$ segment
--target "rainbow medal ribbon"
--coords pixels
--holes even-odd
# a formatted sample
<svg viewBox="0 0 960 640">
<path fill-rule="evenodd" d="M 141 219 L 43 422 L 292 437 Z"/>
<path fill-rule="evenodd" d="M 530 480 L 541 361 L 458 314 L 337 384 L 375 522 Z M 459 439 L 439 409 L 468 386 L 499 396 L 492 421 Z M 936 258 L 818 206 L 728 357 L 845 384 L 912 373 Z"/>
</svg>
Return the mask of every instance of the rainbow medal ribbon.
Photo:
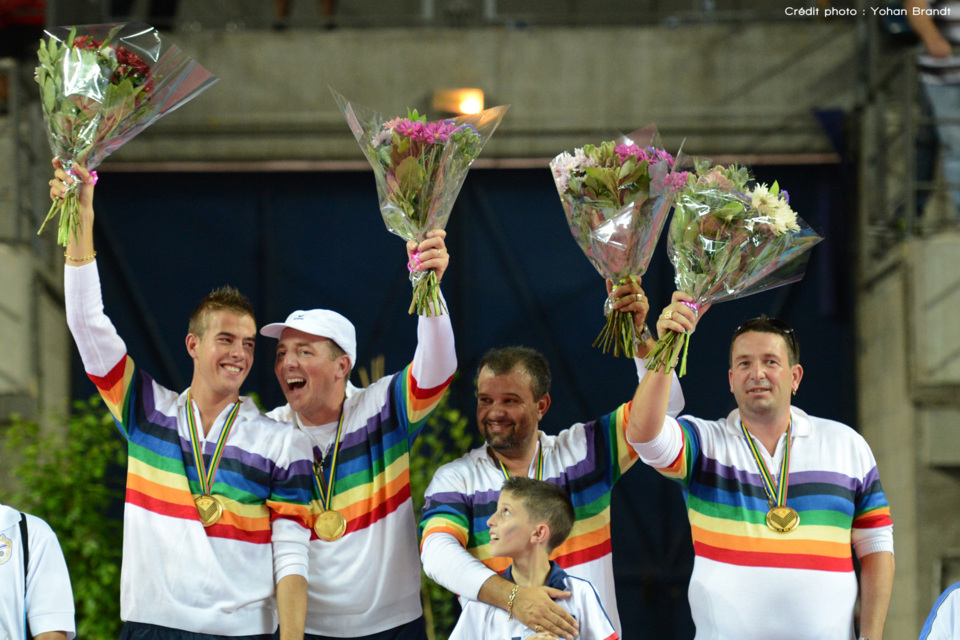
<svg viewBox="0 0 960 640">
<path fill-rule="evenodd" d="M 315 521 L 313 529 L 319 538 L 326 541 L 336 541 L 345 535 L 347 524 L 346 519 L 340 512 L 330 508 L 331 502 L 334 492 L 335 473 L 343 424 L 344 412 L 342 407 L 334 443 L 334 450 L 330 468 L 330 480 L 326 487 L 323 480 L 321 464 L 314 461 L 313 471 L 322 510 Z"/>
<path fill-rule="evenodd" d="M 215 476 L 224 452 L 226 441 L 238 415 L 240 404 L 239 400 L 235 403 L 226 420 L 219 437 L 213 454 L 210 461 L 210 468 L 207 470 L 203 455 L 201 442 L 194 414 L 191 392 L 188 390 L 186 409 L 187 421 L 195 464 L 197 470 L 201 493 L 194 498 L 200 520 L 204 527 L 209 527 L 218 522 L 223 513 L 223 507 L 219 499 L 211 494 Z"/>
<path fill-rule="evenodd" d="M 789 476 L 789 464 L 791 448 L 791 439 L 792 423 L 788 426 L 786 447 L 780 469 L 780 483 L 778 487 L 763 460 L 753 439 L 749 434 L 741 421 L 740 426 L 753 456 L 757 462 L 765 491 L 768 497 L 769 510 L 766 515 L 766 523 L 769 528 L 778 533 L 788 533 L 798 528 L 800 517 L 797 511 L 786 505 Z"/>
<path fill-rule="evenodd" d="M 537 445 L 538 449 L 537 449 L 535 473 L 535 480 L 543 480 L 543 457 L 542 448 L 538 439 Z M 497 461 L 506 481 L 511 475 L 501 460 L 497 457 Z"/>
</svg>

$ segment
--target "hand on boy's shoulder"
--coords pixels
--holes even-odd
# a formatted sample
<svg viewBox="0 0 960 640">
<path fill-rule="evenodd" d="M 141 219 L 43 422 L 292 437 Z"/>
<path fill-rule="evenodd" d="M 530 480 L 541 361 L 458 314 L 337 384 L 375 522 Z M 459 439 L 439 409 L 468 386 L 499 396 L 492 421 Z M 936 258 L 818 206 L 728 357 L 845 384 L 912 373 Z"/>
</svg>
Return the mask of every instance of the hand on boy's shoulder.
<svg viewBox="0 0 960 640">
<path fill-rule="evenodd" d="M 548 633 L 544 638 L 559 638 L 574 639 L 578 634 L 578 622 L 570 613 L 553 601 L 558 599 L 571 597 L 571 592 L 544 586 L 540 587 L 525 587 L 518 590 L 513 611 L 515 617 L 529 628 L 536 631 L 538 626 L 542 629 L 541 633 Z"/>
</svg>

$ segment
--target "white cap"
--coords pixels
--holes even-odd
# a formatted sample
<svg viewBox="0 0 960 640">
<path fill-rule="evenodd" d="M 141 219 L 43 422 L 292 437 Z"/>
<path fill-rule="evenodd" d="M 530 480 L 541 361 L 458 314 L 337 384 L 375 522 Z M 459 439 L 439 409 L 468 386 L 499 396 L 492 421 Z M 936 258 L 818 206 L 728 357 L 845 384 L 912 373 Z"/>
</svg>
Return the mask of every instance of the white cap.
<svg viewBox="0 0 960 640">
<path fill-rule="evenodd" d="M 349 356 L 351 370 L 356 362 L 356 333 L 354 325 L 342 315 L 332 310 L 320 309 L 300 310 L 291 313 L 283 323 L 274 323 L 263 326 L 260 331 L 261 335 L 279 339 L 284 329 L 289 328 L 298 330 L 319 337 L 327 338 L 334 342 Z"/>
</svg>

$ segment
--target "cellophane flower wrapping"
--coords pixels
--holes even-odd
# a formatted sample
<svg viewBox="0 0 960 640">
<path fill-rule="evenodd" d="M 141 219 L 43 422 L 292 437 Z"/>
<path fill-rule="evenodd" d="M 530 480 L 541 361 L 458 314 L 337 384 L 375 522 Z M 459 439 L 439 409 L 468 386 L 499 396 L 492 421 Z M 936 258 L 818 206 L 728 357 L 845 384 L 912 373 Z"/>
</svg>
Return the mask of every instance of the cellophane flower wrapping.
<svg viewBox="0 0 960 640">
<path fill-rule="evenodd" d="M 810 249 L 822 240 L 790 207 L 788 193 L 777 185 L 754 184 L 746 168 L 714 166 L 699 160 L 695 171 L 688 176 L 687 185 L 678 193 L 668 234 L 667 253 L 674 267 L 676 287 L 694 298 L 693 308 L 739 298 L 798 281 L 803 277 Z M 648 369 L 669 372 L 679 360 L 679 376 L 685 375 L 690 334 L 668 331 L 658 342 L 648 361 Z"/>
<path fill-rule="evenodd" d="M 598 272 L 616 284 L 623 284 L 631 277 L 644 275 L 656 245 L 677 189 L 686 183 L 686 172 L 674 172 L 675 158 L 660 148 L 655 125 L 651 125 L 613 141 L 606 141 L 597 146 L 589 145 L 558 155 L 550 164 L 568 224 L 575 241 Z M 639 336 L 631 314 L 612 309 L 613 300 L 608 298 L 604 304 L 605 326 L 593 344 L 606 352 L 633 357 Z"/>
<path fill-rule="evenodd" d="M 214 84 L 218 79 L 155 29 L 143 23 L 103 24 L 53 28 L 47 30 L 38 50 L 39 65 L 36 69 L 36 79 L 39 85 L 42 110 L 51 149 L 68 173 L 77 163 L 92 171 L 107 157 L 161 117 L 186 103 Z M 60 217 L 58 243 L 65 246 L 76 233 L 79 217 L 78 186 L 77 180 L 69 189 L 65 197 L 54 202 L 39 232 L 59 213 Z"/>
<path fill-rule="evenodd" d="M 406 240 L 423 241 L 428 230 L 445 228 L 455 201 L 471 165 L 499 124 L 509 106 L 499 106 L 471 115 L 431 122 L 413 110 L 405 117 L 384 118 L 379 112 L 352 103 L 334 90 L 334 96 L 350 128 L 374 171 L 378 191 L 381 214 L 388 230 Z M 446 312 L 440 294 L 435 272 L 411 269 L 410 276 L 414 289 L 410 312 L 422 315 L 437 315 Z"/>
</svg>

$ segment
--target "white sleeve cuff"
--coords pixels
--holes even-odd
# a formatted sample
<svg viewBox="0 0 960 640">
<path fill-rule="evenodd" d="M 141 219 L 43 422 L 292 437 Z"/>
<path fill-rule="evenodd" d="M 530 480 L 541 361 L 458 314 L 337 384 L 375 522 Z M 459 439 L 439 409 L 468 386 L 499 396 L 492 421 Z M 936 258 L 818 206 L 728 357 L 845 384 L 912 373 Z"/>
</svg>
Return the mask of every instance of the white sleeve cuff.
<svg viewBox="0 0 960 640">
<path fill-rule="evenodd" d="M 279 582 L 283 578 L 290 575 L 298 575 L 308 578 L 310 530 L 296 522 L 285 518 L 277 518 L 271 524 L 275 582 Z"/>
<path fill-rule="evenodd" d="M 649 442 L 641 443 L 629 442 L 644 463 L 654 468 L 664 468 L 670 465 L 682 451 L 683 443 L 682 431 L 678 422 L 673 418 L 667 415 L 659 434 Z"/>
<path fill-rule="evenodd" d="M 485 582 L 496 573 L 474 557 L 460 545 L 459 541 L 448 533 L 434 533 L 425 538 L 422 545 L 421 558 L 425 573 L 436 582 L 453 593 L 469 600 L 477 600 L 480 590 Z"/>
<path fill-rule="evenodd" d="M 894 551 L 892 525 L 873 529 L 853 529 L 851 534 L 853 547 L 858 558 L 862 558 L 867 555 L 874 553 L 887 551 L 893 553 Z"/>
<path fill-rule="evenodd" d="M 67 640 L 71 640 L 76 637 L 74 616 L 73 612 L 62 612 L 58 613 L 50 613 L 28 616 L 28 620 L 31 632 L 34 636 L 45 633 L 54 632 L 66 632 Z"/>
</svg>

